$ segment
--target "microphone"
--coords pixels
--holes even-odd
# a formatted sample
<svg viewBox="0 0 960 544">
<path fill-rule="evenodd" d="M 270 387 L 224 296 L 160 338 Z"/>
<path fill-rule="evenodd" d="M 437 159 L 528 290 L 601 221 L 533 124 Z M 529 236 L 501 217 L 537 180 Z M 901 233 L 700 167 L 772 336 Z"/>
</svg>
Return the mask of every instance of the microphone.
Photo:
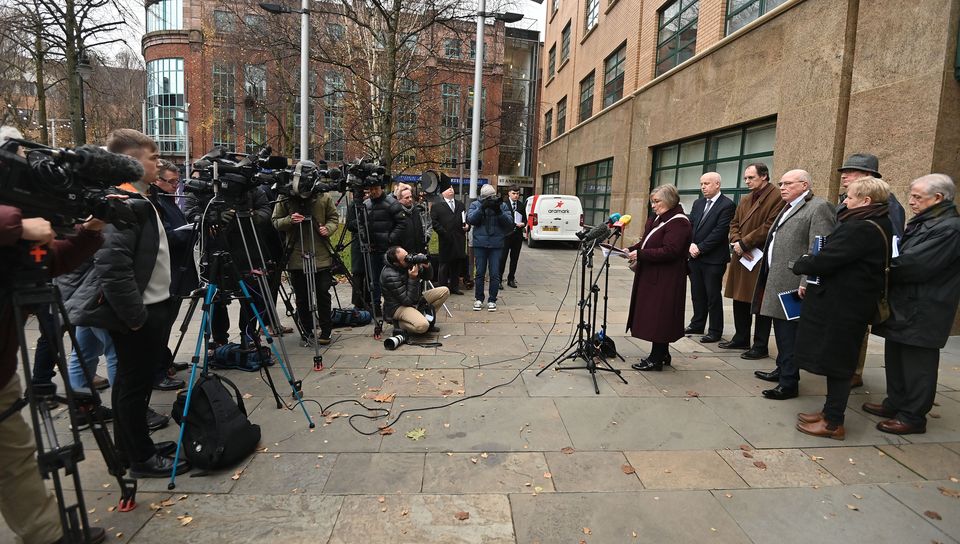
<svg viewBox="0 0 960 544">
<path fill-rule="evenodd" d="M 580 238 L 581 242 L 589 242 L 608 237 L 610 232 L 610 229 L 606 223 L 593 227 L 590 231 L 577 233 L 577 237 Z"/>
<path fill-rule="evenodd" d="M 628 226 L 632 219 L 631 215 L 627 214 L 620 217 L 618 221 L 614 223 L 613 227 L 614 231 L 618 234 L 622 234 L 623 230 Z"/>
<path fill-rule="evenodd" d="M 61 152 L 56 155 L 66 162 L 71 164 L 70 169 L 78 176 L 95 181 L 102 181 L 114 185 L 121 182 L 139 181 L 144 175 L 144 170 L 140 162 L 133 158 L 128 156 L 107 151 L 97 146 L 88 144 L 74 149 L 72 152 Z"/>
<path fill-rule="evenodd" d="M 609 216 L 609 217 L 606 223 L 609 225 L 612 225 L 619 221 L 621 217 L 621 213 L 614 213 Z"/>
</svg>

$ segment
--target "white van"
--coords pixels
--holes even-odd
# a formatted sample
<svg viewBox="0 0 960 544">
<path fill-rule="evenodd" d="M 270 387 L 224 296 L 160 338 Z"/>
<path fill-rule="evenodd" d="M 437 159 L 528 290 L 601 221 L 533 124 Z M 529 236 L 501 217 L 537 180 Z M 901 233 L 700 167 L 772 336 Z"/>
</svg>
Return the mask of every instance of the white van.
<svg viewBox="0 0 960 544">
<path fill-rule="evenodd" d="M 527 230 L 527 246 L 533 248 L 539 241 L 580 241 L 575 234 L 581 231 L 584 223 L 584 217 L 579 197 L 568 195 L 534 195 L 526 200 Z"/>
</svg>

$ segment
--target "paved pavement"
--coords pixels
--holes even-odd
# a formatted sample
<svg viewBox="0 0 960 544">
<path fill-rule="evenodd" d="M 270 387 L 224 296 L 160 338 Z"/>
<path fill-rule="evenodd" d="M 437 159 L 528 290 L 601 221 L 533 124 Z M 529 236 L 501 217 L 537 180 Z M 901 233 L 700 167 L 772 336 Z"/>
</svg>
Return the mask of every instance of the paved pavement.
<svg viewBox="0 0 960 544">
<path fill-rule="evenodd" d="M 303 412 L 277 410 L 260 375 L 236 371 L 226 373 L 248 397 L 252 421 L 261 425 L 264 440 L 256 454 L 236 468 L 199 477 L 188 473 L 168 492 L 166 480 L 141 480 L 138 508 L 129 514 L 113 511 L 118 495 L 88 434 L 88 459 L 80 466 L 90 518 L 108 530 L 112 542 L 356 543 L 378 541 L 423 543 L 817 542 L 956 542 L 960 540 L 960 339 L 953 339 L 942 354 L 937 402 L 925 434 L 901 437 L 881 433 L 873 427 L 878 418 L 860 411 L 861 403 L 884 396 L 883 339 L 871 338 L 864 387 L 854 391 L 848 411 L 845 442 L 810 437 L 794 430 L 795 414 L 821 408 L 825 390 L 823 379 L 803 375 L 799 398 L 778 402 L 759 396 L 767 384 L 752 377 L 755 369 L 772 369 L 773 360 L 745 361 L 738 354 L 686 338 L 672 345 L 673 367 L 661 373 L 639 373 L 628 368 L 649 350 L 649 344 L 623 335 L 632 279 L 623 262 L 613 263 L 608 290 L 610 333 L 626 362 L 613 361 L 624 372 L 625 385 L 614 374 L 598 373 L 598 395 L 587 370 L 539 371 L 570 343 L 580 286 L 570 271 L 579 269 L 575 251 L 563 245 L 522 251 L 518 289 L 505 289 L 499 301 L 499 312 L 472 312 L 472 296 L 453 296 L 448 303 L 452 316 L 441 315 L 440 347 L 405 346 L 390 353 L 372 339 L 370 328 L 337 330 L 334 343 L 324 352 L 326 371 L 312 371 L 311 351 L 288 342 L 292 373 L 302 379 L 305 396 L 325 408 L 338 401 L 360 401 L 369 409 L 390 409 L 390 417 L 375 421 L 358 416 L 371 413 L 357 402 L 332 405 L 324 418 L 317 404 L 306 405 L 318 428 L 308 429 Z M 175 393 L 156 393 L 151 404 L 168 410 Z M 156 433 L 155 440 L 175 439 L 176 427 Z M 13 540 L 8 530 L 0 524 L 0 543 Z M 729 307 L 726 319 L 728 336 L 733 331 Z M 377 433 L 388 422 L 393 434 Z M 348 288 L 341 287 L 341 299 L 349 300 Z"/>
</svg>

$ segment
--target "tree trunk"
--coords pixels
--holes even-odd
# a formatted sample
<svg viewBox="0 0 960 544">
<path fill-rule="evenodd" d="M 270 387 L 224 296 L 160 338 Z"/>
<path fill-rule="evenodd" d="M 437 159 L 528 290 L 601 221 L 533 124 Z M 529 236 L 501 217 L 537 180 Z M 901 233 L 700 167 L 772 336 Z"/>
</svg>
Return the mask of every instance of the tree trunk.
<svg viewBox="0 0 960 544">
<path fill-rule="evenodd" d="M 394 108 L 397 72 L 398 72 L 397 61 L 398 49 L 397 36 L 400 31 L 402 4 L 402 0 L 393 0 L 385 48 L 386 62 L 385 86 L 382 90 L 383 96 L 382 121 L 380 129 L 381 145 L 381 163 L 388 173 L 392 172 L 393 152 Z"/>
<path fill-rule="evenodd" d="M 36 50 L 33 56 L 36 79 L 35 83 L 36 89 L 38 116 L 37 121 L 40 127 L 41 142 L 46 145 L 50 145 L 48 127 L 46 89 L 44 67 L 46 57 L 40 28 L 34 28 L 35 36 L 35 44 Z"/>
<path fill-rule="evenodd" d="M 79 56 L 79 50 L 77 40 L 77 27 L 75 4 L 75 0 L 65 0 L 65 42 L 66 78 L 68 90 L 71 123 L 74 145 L 82 145 L 86 143 L 85 126 L 82 97 L 82 80 L 79 76 L 77 71 Z"/>
</svg>

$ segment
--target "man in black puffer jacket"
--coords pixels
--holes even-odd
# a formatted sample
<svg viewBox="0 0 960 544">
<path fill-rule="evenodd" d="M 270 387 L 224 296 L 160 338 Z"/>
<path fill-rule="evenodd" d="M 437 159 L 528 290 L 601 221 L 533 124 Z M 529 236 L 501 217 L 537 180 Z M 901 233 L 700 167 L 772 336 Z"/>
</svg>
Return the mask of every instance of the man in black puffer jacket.
<svg viewBox="0 0 960 544">
<path fill-rule="evenodd" d="M 375 186 L 370 188 L 370 197 L 365 202 L 370 239 L 371 276 L 375 279 L 373 287 L 373 299 L 374 312 L 381 312 L 381 286 L 380 282 L 381 272 L 384 267 L 384 254 L 390 246 L 401 244 L 404 237 L 407 215 L 398 201 L 391 195 L 385 193 L 382 186 Z M 384 314 L 388 319 L 390 314 Z"/>
<path fill-rule="evenodd" d="M 385 255 L 386 263 L 380 275 L 380 281 L 383 291 L 384 302 L 383 306 L 386 319 L 393 319 L 398 327 L 407 332 L 418 334 L 427 333 L 431 324 L 417 308 L 422 299 L 436 310 L 450 297 L 450 290 L 446 287 L 437 287 L 423 292 L 420 278 L 421 264 L 409 265 L 407 261 L 408 252 L 400 246 L 393 246 L 388 249 Z"/>
</svg>

